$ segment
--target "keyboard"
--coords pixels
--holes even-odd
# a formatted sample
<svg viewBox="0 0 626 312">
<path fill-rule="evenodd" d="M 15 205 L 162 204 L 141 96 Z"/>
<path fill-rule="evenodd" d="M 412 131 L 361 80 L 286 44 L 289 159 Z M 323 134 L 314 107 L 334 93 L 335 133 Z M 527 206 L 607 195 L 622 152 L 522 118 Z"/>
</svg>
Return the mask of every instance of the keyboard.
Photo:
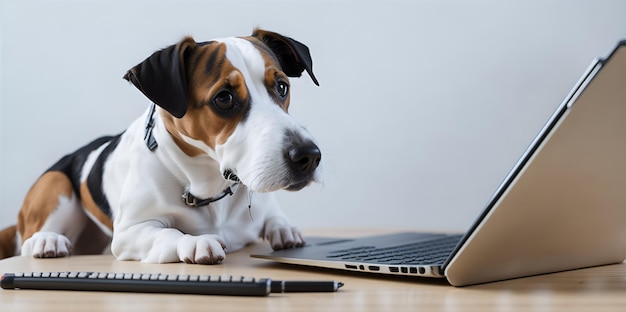
<svg viewBox="0 0 626 312">
<path fill-rule="evenodd" d="M 456 247 L 463 235 L 452 235 L 431 240 L 412 243 L 388 247 L 363 246 L 347 249 L 338 250 L 330 252 L 329 258 L 335 260 L 355 261 L 368 262 L 392 265 L 424 265 L 443 264 Z"/>
</svg>

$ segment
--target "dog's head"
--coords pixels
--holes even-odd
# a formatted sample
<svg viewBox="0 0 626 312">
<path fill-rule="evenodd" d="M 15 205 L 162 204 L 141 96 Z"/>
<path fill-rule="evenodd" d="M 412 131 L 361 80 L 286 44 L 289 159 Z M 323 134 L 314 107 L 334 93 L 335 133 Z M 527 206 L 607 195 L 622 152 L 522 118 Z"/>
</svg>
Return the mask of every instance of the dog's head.
<svg viewBox="0 0 626 312">
<path fill-rule="evenodd" d="M 290 99 L 290 85 L 288 77 L 299 77 L 305 69 L 314 82 L 318 84 L 312 70 L 312 60 L 308 48 L 298 41 L 272 32 L 256 29 L 250 37 L 220 39 L 199 43 L 188 37 L 177 44 L 156 52 L 141 63 L 129 70 L 124 78 L 131 82 L 152 101 L 163 109 L 161 115 L 168 130 L 181 150 L 191 157 L 207 154 L 219 162 L 221 171 L 225 179 L 239 180 L 253 190 L 261 192 L 273 191 L 281 189 L 299 190 L 317 179 L 321 153 L 310 134 L 288 114 Z"/>
</svg>

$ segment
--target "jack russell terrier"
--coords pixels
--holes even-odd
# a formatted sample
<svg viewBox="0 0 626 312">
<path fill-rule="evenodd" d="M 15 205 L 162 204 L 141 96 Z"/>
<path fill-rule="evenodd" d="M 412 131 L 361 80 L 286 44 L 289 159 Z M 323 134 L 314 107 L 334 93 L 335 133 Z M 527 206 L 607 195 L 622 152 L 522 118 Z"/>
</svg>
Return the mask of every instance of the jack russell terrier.
<svg viewBox="0 0 626 312">
<path fill-rule="evenodd" d="M 296 191 L 319 179 L 320 150 L 311 135 L 288 114 L 290 102 L 290 85 L 288 77 L 299 77 L 305 69 L 316 85 L 309 49 L 300 42 L 273 32 L 255 29 L 251 36 L 221 39 L 198 43 L 189 37 L 172 46 L 156 52 L 132 69 L 124 76 L 154 104 L 121 134 L 99 138 L 58 161 L 39 178 L 26 195 L 16 226 L 6 229 L 0 234 L 1 256 L 20 254 L 41 258 L 62 257 L 72 254 L 103 253 L 108 249 L 120 260 L 137 260 L 149 263 L 183 262 L 201 264 L 216 264 L 225 260 L 225 251 L 234 251 L 262 237 L 275 249 L 298 247 L 304 244 L 301 233 L 287 220 L 272 192 L 282 189 Z"/>
</svg>

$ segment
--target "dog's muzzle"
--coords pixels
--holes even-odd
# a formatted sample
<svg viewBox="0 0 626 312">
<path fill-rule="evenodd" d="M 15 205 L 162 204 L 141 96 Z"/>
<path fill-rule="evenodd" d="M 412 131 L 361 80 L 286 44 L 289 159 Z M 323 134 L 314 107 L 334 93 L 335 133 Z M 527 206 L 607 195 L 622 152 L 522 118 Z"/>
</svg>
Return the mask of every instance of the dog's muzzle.
<svg viewBox="0 0 626 312">
<path fill-rule="evenodd" d="M 243 180 L 238 176 L 237 168 L 229 167 L 223 170 L 222 175 L 225 180 L 244 184 L 252 190 L 262 192 L 270 192 L 279 190 L 298 191 L 317 180 L 318 176 L 316 169 L 319 167 L 321 160 L 321 152 L 318 146 L 310 140 L 304 140 L 298 137 L 298 139 L 292 140 L 288 140 L 281 150 L 282 156 L 272 158 L 268 161 L 268 157 L 261 157 L 265 162 L 261 161 L 255 174 L 251 175 L 245 172 L 241 173 Z"/>
</svg>

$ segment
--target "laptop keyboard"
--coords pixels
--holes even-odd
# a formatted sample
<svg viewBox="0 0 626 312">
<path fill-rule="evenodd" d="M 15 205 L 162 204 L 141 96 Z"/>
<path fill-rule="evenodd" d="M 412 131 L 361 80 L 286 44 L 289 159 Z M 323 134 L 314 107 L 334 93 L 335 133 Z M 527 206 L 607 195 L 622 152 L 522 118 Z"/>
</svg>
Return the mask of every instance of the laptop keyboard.
<svg viewBox="0 0 626 312">
<path fill-rule="evenodd" d="M 383 248 L 379 248 L 372 246 L 364 246 L 333 251 L 326 257 L 336 260 L 357 261 L 370 262 L 393 265 L 413 265 L 442 264 L 453 251 L 456 246 L 461 239 L 463 235 L 453 235 L 431 240 Z"/>
</svg>

